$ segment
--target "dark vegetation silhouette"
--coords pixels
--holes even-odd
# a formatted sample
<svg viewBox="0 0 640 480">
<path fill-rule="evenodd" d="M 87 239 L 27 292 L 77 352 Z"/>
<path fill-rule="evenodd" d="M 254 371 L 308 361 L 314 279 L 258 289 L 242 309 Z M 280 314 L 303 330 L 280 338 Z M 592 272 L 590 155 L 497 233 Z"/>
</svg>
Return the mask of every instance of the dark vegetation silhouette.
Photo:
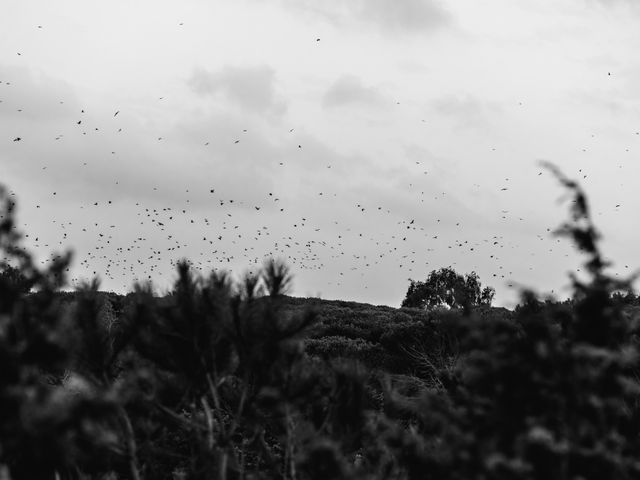
<svg viewBox="0 0 640 480">
<path fill-rule="evenodd" d="M 490 306 L 495 295 L 495 289 L 491 287 L 482 288 L 479 276 L 474 272 L 462 276 L 449 267 L 444 267 L 437 271 L 433 270 L 424 282 L 411 280 L 405 298 L 402 303 L 402 307 L 421 308 L 431 308 L 445 305 L 451 308 L 466 307 L 480 305 L 486 305 Z"/>
<path fill-rule="evenodd" d="M 0 284 L 3 289 L 7 289 L 19 293 L 28 293 L 31 288 L 30 282 L 28 280 L 19 269 L 9 264 L 5 264 L 1 266 L 0 275 Z"/>
<path fill-rule="evenodd" d="M 87 282 L 75 292 L 62 292 L 71 255 L 57 254 L 45 268 L 36 266 L 14 225 L 13 203 L 2 190 L 0 216 L 0 368 L 0 477 L 15 479 L 419 479 L 640 479 L 640 399 L 637 298 L 631 289 L 631 280 L 617 280 L 608 275 L 584 193 L 577 184 L 549 166 L 572 196 L 569 220 L 555 232 L 572 240 L 584 255 L 588 279 L 571 278 L 574 294 L 570 302 L 543 301 L 527 290 L 515 312 L 490 307 L 474 274 L 472 294 L 449 304 L 467 309 L 429 310 L 422 308 L 453 297 L 429 290 L 408 308 L 375 307 L 346 302 L 295 299 L 285 295 L 292 278 L 284 262 L 268 261 L 258 273 L 245 275 L 240 282 L 217 270 L 204 277 L 194 272 L 186 260 L 179 263 L 174 288 L 167 297 L 155 297 L 150 284 L 138 284 L 126 297 L 99 291 L 98 281 Z M 468 284 L 444 269 L 456 288 Z"/>
</svg>

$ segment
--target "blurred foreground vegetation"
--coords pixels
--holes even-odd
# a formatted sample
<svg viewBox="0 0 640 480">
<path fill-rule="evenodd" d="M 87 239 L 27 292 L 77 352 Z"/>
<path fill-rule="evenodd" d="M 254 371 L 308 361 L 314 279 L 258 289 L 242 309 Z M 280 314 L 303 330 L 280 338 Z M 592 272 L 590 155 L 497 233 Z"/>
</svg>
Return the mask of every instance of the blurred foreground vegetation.
<svg viewBox="0 0 640 480">
<path fill-rule="evenodd" d="M 138 285 L 126 297 L 100 292 L 98 282 L 87 283 L 73 293 L 63 292 L 70 255 L 59 255 L 44 269 L 35 265 L 14 226 L 13 205 L 4 192 L 0 199 L 0 247 L 2 254 L 0 289 L 0 478 L 7 479 L 440 479 L 640 479 L 640 361 L 638 346 L 638 298 L 630 292 L 630 280 L 621 281 L 608 277 L 584 195 L 577 185 L 555 172 L 573 197 L 568 221 L 557 232 L 573 241 L 585 257 L 588 280 L 573 279 L 574 299 L 560 303 L 540 300 L 531 292 L 523 292 L 521 305 L 513 312 L 483 305 L 452 310 L 378 307 L 353 303 L 287 297 L 291 277 L 284 263 L 268 261 L 259 273 L 236 282 L 222 271 L 199 277 L 185 261 L 178 265 L 178 278 L 171 294 L 157 299 L 149 285 Z"/>
</svg>

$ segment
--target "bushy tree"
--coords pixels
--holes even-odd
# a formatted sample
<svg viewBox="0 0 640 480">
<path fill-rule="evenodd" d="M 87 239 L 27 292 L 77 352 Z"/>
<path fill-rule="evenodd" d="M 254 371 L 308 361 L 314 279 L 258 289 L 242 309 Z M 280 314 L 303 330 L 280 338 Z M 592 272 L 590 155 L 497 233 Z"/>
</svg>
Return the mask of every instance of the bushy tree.
<svg viewBox="0 0 640 480">
<path fill-rule="evenodd" d="M 316 315 L 311 311 L 291 316 L 282 311 L 282 302 L 292 277 L 284 262 L 270 261 L 256 274 L 246 275 L 239 283 L 223 272 L 214 272 L 204 278 L 194 273 L 186 261 L 178 263 L 178 278 L 169 297 L 154 297 L 151 285 L 139 285 L 116 311 L 95 280 L 82 285 L 72 296 L 58 292 L 65 284 L 70 255 L 58 255 L 46 269 L 37 269 L 29 253 L 19 246 L 21 237 L 14 226 L 12 202 L 0 190 L 0 251 L 3 255 L 3 266 L 16 265 L 16 278 L 25 278 L 37 292 L 25 296 L 13 280 L 0 283 L 0 473 L 13 480 L 99 478 L 163 479 L 300 478 L 359 478 L 349 461 L 363 445 L 368 415 L 373 409 L 372 394 L 367 388 L 368 372 L 350 362 L 336 362 L 308 356 L 301 341 Z M 367 467 L 370 474 L 377 465 Z"/>
<path fill-rule="evenodd" d="M 584 195 L 575 183 L 555 172 L 574 195 L 570 220 L 558 230 L 586 253 L 587 280 L 572 277 L 575 295 L 568 305 L 539 301 L 532 292 L 524 292 L 522 304 L 513 315 L 498 315 L 488 309 L 468 309 L 435 313 L 413 312 L 424 318 L 413 322 L 404 311 L 394 324 L 369 333 L 369 338 L 314 338 L 315 348 L 305 348 L 305 336 L 317 317 L 310 311 L 295 316 L 282 307 L 291 276 L 283 262 L 269 262 L 259 271 L 234 282 L 228 274 L 215 271 L 205 278 L 196 274 L 186 261 L 178 263 L 178 278 L 169 296 L 154 297 L 151 285 L 140 285 L 115 308 L 93 280 L 69 297 L 56 291 L 63 285 L 70 256 L 60 255 L 47 268 L 39 270 L 21 247 L 13 223 L 11 202 L 0 203 L 0 252 L 37 291 L 26 296 L 10 282 L 0 282 L 0 477 L 15 479 L 289 479 L 439 479 L 587 480 L 640 478 L 640 375 L 639 326 L 627 316 L 614 292 L 627 291 L 632 280 L 617 281 L 607 274 Z M 413 282 L 405 300 L 420 306 L 490 304 L 494 289 L 483 289 L 475 272 L 464 277 L 442 268 L 431 282 Z M 408 360 L 419 366 L 411 375 L 385 372 L 382 357 L 412 337 Z M 366 360 L 359 363 L 343 358 L 348 347 Z M 365 328 L 368 312 L 357 326 L 344 326 L 344 334 Z"/>
<path fill-rule="evenodd" d="M 446 305 L 452 308 L 479 305 L 491 305 L 496 291 L 491 287 L 482 288 L 479 276 L 474 272 L 462 276 L 449 267 L 444 267 L 437 271 L 433 270 L 424 282 L 410 279 L 410 283 L 405 298 L 402 303 L 402 307 L 423 308 L 431 308 L 437 306 Z"/>
<path fill-rule="evenodd" d="M 6 263 L 1 267 L 0 274 L 0 287 L 4 290 L 13 290 L 19 293 L 28 293 L 31 289 L 32 286 L 29 281 L 19 269 L 7 263 Z"/>
<path fill-rule="evenodd" d="M 13 201 L 0 188 L 0 252 L 2 256 L 1 267 L 11 274 L 3 276 L 0 282 L 0 464 L 6 464 L 13 480 L 32 479 L 52 479 L 57 475 L 69 475 L 82 465 L 84 472 L 98 472 L 115 468 L 114 456 L 117 445 L 117 428 L 114 424 L 115 410 L 114 401 L 87 387 L 82 378 L 78 378 L 74 392 L 64 386 L 65 369 L 70 365 L 70 352 L 72 345 L 65 333 L 68 325 L 55 293 L 66 281 L 65 277 L 71 254 L 56 255 L 46 268 L 38 268 L 31 255 L 20 245 L 22 236 L 15 226 Z M 24 285 L 33 286 L 37 292 L 27 297 Z"/>
<path fill-rule="evenodd" d="M 638 323 L 624 314 L 611 295 L 616 290 L 628 288 L 632 279 L 618 280 L 606 274 L 607 265 L 598 248 L 599 235 L 591 220 L 585 195 L 576 183 L 552 169 L 562 183 L 573 195 L 570 219 L 557 230 L 558 234 L 569 237 L 586 256 L 587 279 L 572 278 L 575 295 L 571 311 L 541 302 L 530 292 L 525 292 L 516 322 L 501 318 L 450 317 L 460 342 L 460 358 L 456 368 L 440 371 L 441 389 L 427 391 L 409 407 L 419 420 L 413 431 L 401 431 L 394 439 L 396 450 L 407 466 L 410 477 L 446 479 L 587 480 L 640 478 L 640 352 L 638 348 Z"/>
</svg>

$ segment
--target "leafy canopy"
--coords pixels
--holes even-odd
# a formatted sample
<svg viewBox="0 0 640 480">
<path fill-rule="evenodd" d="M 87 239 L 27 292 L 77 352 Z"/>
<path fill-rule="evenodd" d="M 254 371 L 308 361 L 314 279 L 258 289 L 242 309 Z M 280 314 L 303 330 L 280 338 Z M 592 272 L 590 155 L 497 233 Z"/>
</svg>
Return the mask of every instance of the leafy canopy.
<svg viewBox="0 0 640 480">
<path fill-rule="evenodd" d="M 474 272 L 462 276 L 448 266 L 437 271 L 433 270 L 424 282 L 411 280 L 405 298 L 402 303 L 402 307 L 429 308 L 446 305 L 452 308 L 473 305 L 491 305 L 496 291 L 491 287 L 482 288 L 478 275 Z"/>
</svg>

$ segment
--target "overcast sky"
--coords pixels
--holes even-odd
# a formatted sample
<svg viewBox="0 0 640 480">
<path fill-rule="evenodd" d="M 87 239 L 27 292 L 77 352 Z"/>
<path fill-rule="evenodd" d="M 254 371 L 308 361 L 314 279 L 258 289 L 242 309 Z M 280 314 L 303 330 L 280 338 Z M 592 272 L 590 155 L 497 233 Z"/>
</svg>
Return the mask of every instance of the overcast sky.
<svg viewBox="0 0 640 480">
<path fill-rule="evenodd" d="M 612 270 L 624 276 L 640 266 L 640 207 L 640 4 L 632 0 L 457 1 L 415 0 L 152 0 L 97 2 L 4 0 L 0 24 L 0 181 L 17 196 L 19 222 L 29 244 L 44 262 L 54 250 L 74 249 L 73 278 L 89 278 L 98 272 L 104 290 L 127 292 L 135 281 L 151 278 L 161 291 L 175 278 L 174 261 L 187 257 L 205 273 L 216 267 L 239 274 L 259 266 L 267 256 L 286 258 L 295 276 L 293 294 L 399 306 L 411 278 L 423 281 L 431 270 L 449 265 L 460 273 L 477 272 L 484 284 L 497 288 L 496 304 L 513 306 L 520 285 L 567 297 L 568 272 L 579 268 L 582 260 L 566 241 L 550 234 L 568 215 L 560 185 L 538 162 L 548 160 L 585 186 Z"/>
</svg>

